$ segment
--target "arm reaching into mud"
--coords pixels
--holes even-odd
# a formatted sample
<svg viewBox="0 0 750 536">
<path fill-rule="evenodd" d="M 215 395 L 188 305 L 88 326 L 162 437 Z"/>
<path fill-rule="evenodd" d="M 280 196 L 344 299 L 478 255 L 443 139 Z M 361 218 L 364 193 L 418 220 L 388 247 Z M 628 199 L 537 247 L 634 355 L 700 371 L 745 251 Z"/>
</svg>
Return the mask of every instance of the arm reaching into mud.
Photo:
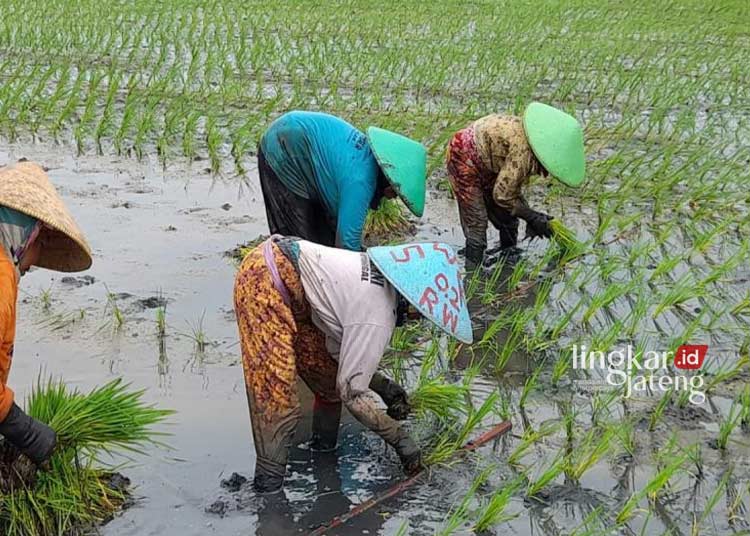
<svg viewBox="0 0 750 536">
<path fill-rule="evenodd" d="M 500 207 L 506 210 L 516 217 L 526 221 L 528 225 L 527 237 L 550 237 L 551 233 L 548 223 L 552 218 L 545 214 L 531 209 L 523 195 L 523 188 L 528 181 L 530 176 L 534 171 L 533 167 L 534 158 L 528 145 L 522 137 L 512 137 L 509 141 L 508 155 L 505 164 L 499 172 L 493 190 L 493 200 Z"/>
<path fill-rule="evenodd" d="M 385 403 L 388 408 L 387 414 L 395 420 L 403 420 L 407 419 L 412 410 L 408 400 L 408 396 L 404 389 L 397 383 L 377 371 L 373 376 L 369 388 L 376 392 Z"/>
<path fill-rule="evenodd" d="M 522 204 L 517 210 L 517 216 L 527 222 L 526 238 L 532 239 L 537 237 L 544 238 L 549 238 L 552 233 L 549 223 L 553 218 L 546 214 L 531 209 L 526 203 L 524 199 Z"/>
<path fill-rule="evenodd" d="M 395 449 L 401 460 L 407 473 L 411 473 L 421 467 L 421 456 L 418 446 L 401 424 L 386 413 L 378 402 L 378 395 L 369 387 L 393 330 L 381 325 L 360 323 L 344 327 L 340 350 L 337 386 L 343 403 L 354 417 L 365 426 L 376 433 Z M 375 381 L 376 386 L 386 388 L 379 374 Z"/>
</svg>

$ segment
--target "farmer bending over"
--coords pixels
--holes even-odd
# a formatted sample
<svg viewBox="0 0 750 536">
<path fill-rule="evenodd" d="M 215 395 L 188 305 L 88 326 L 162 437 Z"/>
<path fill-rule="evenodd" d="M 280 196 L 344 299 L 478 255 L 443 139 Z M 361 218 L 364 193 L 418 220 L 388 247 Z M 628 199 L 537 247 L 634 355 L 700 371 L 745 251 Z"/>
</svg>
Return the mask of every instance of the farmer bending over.
<svg viewBox="0 0 750 536">
<path fill-rule="evenodd" d="M 374 127 L 369 128 L 366 135 L 342 119 L 325 113 L 292 111 L 275 120 L 261 138 L 258 149 L 258 166 L 270 233 L 299 237 L 321 244 L 359 251 L 368 209 L 377 209 L 383 197 L 393 198 L 398 195 L 416 216 L 422 216 L 425 201 L 426 151 L 421 144 L 395 133 Z"/>
<path fill-rule="evenodd" d="M 456 256 L 450 246 L 434 243 L 371 248 L 365 253 L 330 248 L 304 240 L 276 235 L 268 239 L 245 257 L 236 278 L 234 296 L 250 415 L 257 458 L 253 488 L 259 493 L 272 493 L 281 489 L 285 475 L 288 451 L 300 414 L 297 386 L 297 373 L 315 394 L 311 448 L 315 450 L 333 450 L 336 445 L 342 402 L 356 419 L 380 436 L 397 451 L 407 474 L 421 468 L 420 448 L 397 420 L 405 419 L 410 410 L 404 389 L 375 372 L 395 327 L 403 322 L 409 303 L 447 332 L 466 342 L 471 342 L 471 327 Z M 387 406 L 387 412 L 379 406 L 378 395 Z"/>
<path fill-rule="evenodd" d="M 92 262 L 90 250 L 82 234 L 41 167 L 30 162 L 23 162 L 10 167 L 0 168 L 0 272 L 0 435 L 38 465 L 50 458 L 56 444 L 56 433 L 48 426 L 26 415 L 14 401 L 14 392 L 6 385 L 12 360 L 15 334 L 16 307 L 19 279 L 32 265 L 62 272 L 74 272 L 88 269 Z"/>
<path fill-rule="evenodd" d="M 577 187 L 584 181 L 585 159 L 581 126 L 575 118 L 557 109 L 535 101 L 526 108 L 523 118 L 494 114 L 483 117 L 455 134 L 449 143 L 447 153 L 447 168 L 459 208 L 460 220 L 466 240 L 465 254 L 468 267 L 481 263 L 487 244 L 486 232 L 489 219 L 500 234 L 500 250 L 517 245 L 518 218 L 527 222 L 527 237 L 549 237 L 551 233 L 549 222 L 552 218 L 529 207 L 521 191 L 532 175 L 552 176 L 568 186 Z"/>
</svg>

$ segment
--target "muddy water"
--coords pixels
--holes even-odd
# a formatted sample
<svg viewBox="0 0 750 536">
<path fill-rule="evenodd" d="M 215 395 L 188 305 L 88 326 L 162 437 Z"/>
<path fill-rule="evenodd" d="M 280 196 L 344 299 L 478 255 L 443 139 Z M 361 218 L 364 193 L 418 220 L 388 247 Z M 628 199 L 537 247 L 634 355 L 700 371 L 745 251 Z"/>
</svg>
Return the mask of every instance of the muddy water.
<svg viewBox="0 0 750 536">
<path fill-rule="evenodd" d="M 340 456 L 314 456 L 303 448 L 294 449 L 291 479 L 283 496 L 260 501 L 247 494 L 230 494 L 219 486 L 234 471 L 250 477 L 254 460 L 232 303 L 234 267 L 224 252 L 267 231 L 257 178 L 211 178 L 199 165 L 163 169 L 155 164 L 100 157 L 71 158 L 67 151 L 41 147 L 7 146 L 0 148 L 0 162 L 32 157 L 50 169 L 50 175 L 90 240 L 96 261 L 86 274 L 60 274 L 39 270 L 29 273 L 21 282 L 17 343 L 11 383 L 22 398 L 41 371 L 85 390 L 118 376 L 147 391 L 147 400 L 177 412 L 168 425 L 170 451 L 149 448 L 125 471 L 136 485 L 137 505 L 102 529 L 104 534 L 130 535 L 239 534 L 278 534 L 319 524 L 384 488 L 401 475 L 397 462 L 378 439 L 364 433 L 349 417 L 343 426 Z M 445 201 L 431 203 L 418 236 L 459 242 L 455 230 L 444 232 L 445 212 L 453 208 Z M 376 515 L 362 518 L 362 530 L 395 532 L 386 518 Z M 156 330 L 156 306 L 166 302 L 167 335 L 161 345 Z M 217 500 L 226 501 L 224 517 L 203 512 Z M 196 331 L 203 331 L 209 344 L 199 352 L 193 339 Z M 306 414 L 297 439 L 305 442 L 310 418 Z M 125 321 L 119 328 L 112 312 L 116 305 Z M 431 491 L 425 490 L 427 497 L 412 500 L 424 506 Z M 432 517 L 442 519 L 439 508 Z"/>
<path fill-rule="evenodd" d="M 11 383 L 21 398 L 40 373 L 63 378 L 71 385 L 87 389 L 119 376 L 146 390 L 147 400 L 178 411 L 168 425 L 170 452 L 149 447 L 124 470 L 136 486 L 137 504 L 101 530 L 104 535 L 203 535 L 301 534 L 385 489 L 402 476 L 396 459 L 380 440 L 345 417 L 337 456 L 311 453 L 304 445 L 309 431 L 309 394 L 304 391 L 303 416 L 284 494 L 258 499 L 245 487 L 234 493 L 220 486 L 234 471 L 250 478 L 254 457 L 232 307 L 232 284 L 235 269 L 225 252 L 266 232 L 265 217 L 256 176 L 211 178 L 197 161 L 191 168 L 176 166 L 165 170 L 155 163 L 98 157 L 72 158 L 65 149 L 16 146 L 0 147 L 0 162 L 28 156 L 44 164 L 88 236 L 96 261 L 88 273 L 69 276 L 43 271 L 30 272 L 21 283 L 17 344 Z M 677 478 L 665 504 L 655 506 L 659 516 L 649 518 L 644 534 L 689 533 L 691 518 L 684 513 L 700 510 L 728 466 L 735 467 L 731 488 L 745 502 L 750 474 L 747 446 L 733 445 L 731 457 L 708 446 L 731 403 L 731 396 L 713 395 L 700 412 L 669 410 L 655 433 L 647 433 L 649 402 L 613 405 L 614 415 L 643 415 L 636 428 L 637 453 L 631 458 L 619 456 L 599 461 L 577 484 L 556 479 L 537 503 L 514 497 L 508 511 L 519 516 L 497 528 L 498 534 L 564 534 L 579 526 L 594 508 L 616 513 L 633 490 L 642 489 L 658 470 L 649 460 L 666 445 L 674 430 L 681 430 L 689 441 L 703 443 L 704 475 Z M 518 443 L 517 437 L 527 426 L 537 429 L 547 422 L 557 422 L 573 408 L 577 427 L 585 431 L 591 427 L 590 398 L 568 388 L 546 389 L 531 394 L 524 410 L 517 408 L 520 389 L 539 356 L 513 355 L 500 388 L 514 410 L 514 436 L 508 436 L 481 451 L 467 463 L 431 472 L 430 480 L 331 534 L 395 534 L 407 522 L 410 534 L 431 534 L 441 527 L 452 506 L 463 498 L 478 470 L 493 462 L 498 465 L 483 493 L 490 493 L 501 481 L 514 477 L 502 462 Z M 454 205 L 443 194 L 433 191 L 415 238 L 440 239 L 456 245 L 462 243 Z M 564 434 L 556 433 L 532 448 L 533 467 L 546 467 L 565 444 Z M 711 534 L 723 534 L 745 526 L 718 507 Z M 156 334 L 157 305 L 166 304 L 167 331 L 162 344 Z M 477 395 L 497 389 L 497 381 L 486 379 L 477 384 Z M 206 347 L 200 352 L 194 340 L 197 332 L 205 333 Z M 544 247 L 543 243 L 525 244 L 527 253 L 538 254 Z M 477 315 L 477 328 L 490 323 L 493 317 Z M 125 321 L 119 326 L 112 312 L 116 305 Z M 643 519 L 630 524 L 636 534 L 641 530 Z M 727 493 L 722 503 L 736 500 Z M 742 376 L 734 388 L 748 380 Z M 533 302 L 532 293 L 522 300 Z"/>
</svg>

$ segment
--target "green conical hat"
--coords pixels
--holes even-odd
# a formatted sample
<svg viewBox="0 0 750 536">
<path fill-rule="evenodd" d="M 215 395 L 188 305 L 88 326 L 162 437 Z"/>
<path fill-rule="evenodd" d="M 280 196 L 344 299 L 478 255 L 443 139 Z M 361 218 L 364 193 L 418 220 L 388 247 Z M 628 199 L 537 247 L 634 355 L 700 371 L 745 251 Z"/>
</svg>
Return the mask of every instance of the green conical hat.
<svg viewBox="0 0 750 536">
<path fill-rule="evenodd" d="M 384 174 L 401 199 L 417 217 L 421 217 L 424 211 L 427 161 L 425 147 L 419 143 L 411 139 L 396 133 L 376 127 L 369 127 L 366 132 L 370 147 Z"/>
<path fill-rule="evenodd" d="M 536 157 L 551 175 L 565 184 L 572 187 L 577 187 L 581 185 L 585 176 L 585 157 L 582 128 L 579 122 L 572 116 L 551 106 L 538 102 L 533 102 L 526 108 L 523 119 L 524 129 L 530 145 Z"/>
</svg>

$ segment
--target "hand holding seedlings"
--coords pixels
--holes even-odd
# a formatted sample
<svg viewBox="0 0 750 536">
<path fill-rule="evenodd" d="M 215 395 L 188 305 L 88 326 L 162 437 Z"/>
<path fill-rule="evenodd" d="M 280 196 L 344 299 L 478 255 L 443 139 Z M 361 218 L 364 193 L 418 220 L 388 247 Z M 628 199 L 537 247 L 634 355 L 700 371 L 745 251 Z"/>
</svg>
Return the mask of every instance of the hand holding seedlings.
<svg viewBox="0 0 750 536">
<path fill-rule="evenodd" d="M 455 133 L 449 142 L 447 153 L 447 168 L 453 192 L 456 196 L 466 243 L 466 260 L 478 265 L 487 245 L 486 231 L 489 221 L 499 231 L 501 249 L 517 245 L 519 218 L 527 222 L 527 238 L 550 237 L 549 216 L 531 209 L 523 195 L 523 190 L 532 175 L 551 176 L 567 186 L 578 187 L 583 183 L 585 172 L 585 159 L 582 128 L 576 119 L 568 114 L 545 104 L 534 102 L 525 109 L 523 117 L 494 114 L 480 118 L 467 127 Z"/>
<path fill-rule="evenodd" d="M 0 434 L 39 466 L 49 458 L 55 447 L 57 438 L 54 430 L 23 412 L 15 402 L 13 391 L 5 385 L 11 364 L 15 329 L 14 324 L 18 280 L 34 265 L 65 272 L 85 270 L 91 265 L 91 254 L 85 239 L 42 168 L 32 162 L 24 162 L 0 169 L 0 304 L 3 310 L 13 312 L 10 316 L 3 315 L 0 325 L 0 370 L 4 371 L 0 378 Z M 66 229 L 63 234 L 58 229 Z"/>
</svg>

